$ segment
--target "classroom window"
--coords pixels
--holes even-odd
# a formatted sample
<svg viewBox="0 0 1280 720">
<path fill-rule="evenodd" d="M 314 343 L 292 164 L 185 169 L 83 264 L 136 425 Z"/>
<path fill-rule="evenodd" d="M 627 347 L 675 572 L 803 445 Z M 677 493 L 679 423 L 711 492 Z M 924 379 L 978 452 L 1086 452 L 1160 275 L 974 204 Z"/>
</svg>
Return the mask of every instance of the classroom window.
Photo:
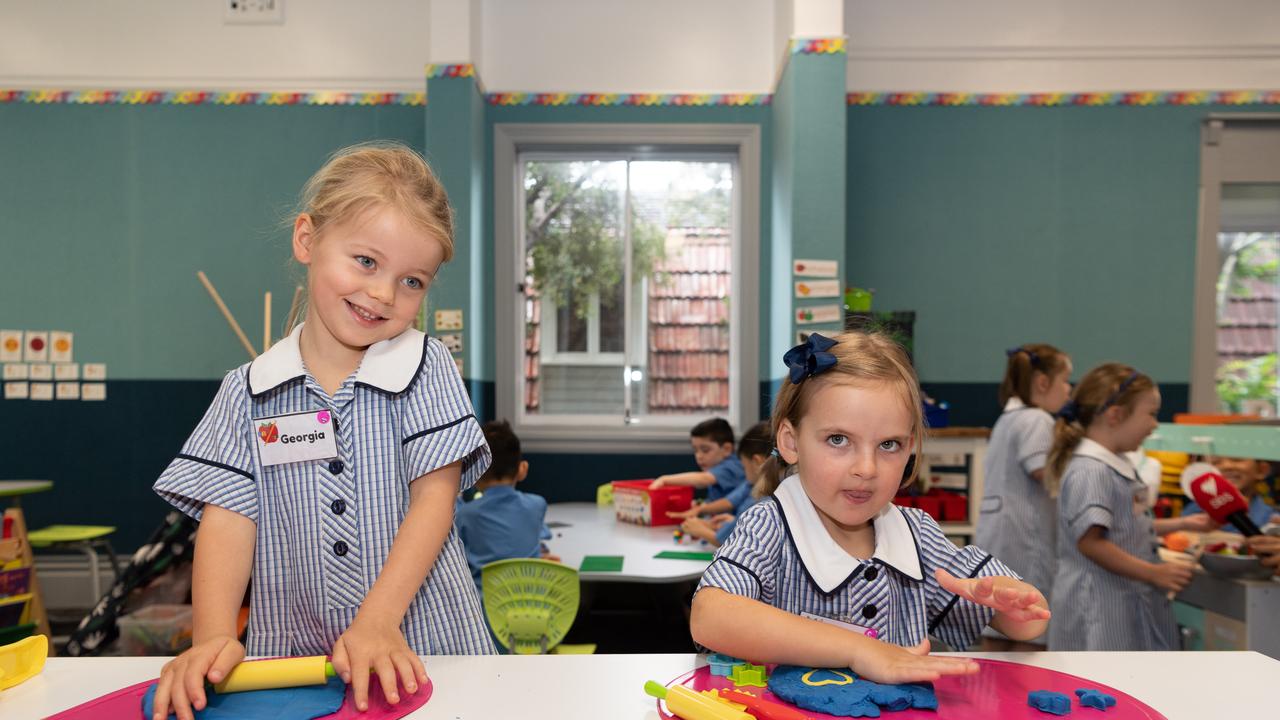
<svg viewBox="0 0 1280 720">
<path fill-rule="evenodd" d="M 742 162 L 736 148 L 615 145 L 585 148 L 541 147 L 533 143 L 510 152 L 512 184 L 511 253 L 510 270 L 517 292 L 510 300 L 519 310 L 516 327 L 499 328 L 500 338 L 509 331 L 522 351 L 511 376 L 499 376 L 498 414 L 513 418 L 523 438 L 565 439 L 583 431 L 605 443 L 632 438 L 687 444 L 688 427 L 710 416 L 724 416 L 740 428 L 744 406 L 741 376 L 744 356 L 755 356 L 735 344 L 744 324 L 731 302 L 736 287 L 755 286 L 742 280 L 744 264 Z M 497 306 L 507 306 L 500 291 Z"/>
</svg>

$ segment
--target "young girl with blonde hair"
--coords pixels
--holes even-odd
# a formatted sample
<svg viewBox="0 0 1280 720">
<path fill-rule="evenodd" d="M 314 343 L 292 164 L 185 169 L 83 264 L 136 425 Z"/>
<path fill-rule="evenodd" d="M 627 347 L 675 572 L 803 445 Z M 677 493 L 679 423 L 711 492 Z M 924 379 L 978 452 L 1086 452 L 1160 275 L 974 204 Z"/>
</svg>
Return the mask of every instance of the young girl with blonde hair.
<svg viewBox="0 0 1280 720">
<path fill-rule="evenodd" d="M 956 548 L 925 513 L 891 504 L 898 489 L 916 478 L 906 471 L 909 457 L 922 451 L 924 427 L 918 382 L 903 349 L 882 335 L 848 331 L 831 339 L 816 334 L 783 356 L 790 372 L 775 402 L 772 424 L 777 454 L 764 466 L 765 481 L 783 478 L 774 493 L 741 515 L 736 529 L 706 571 L 692 602 L 691 632 L 698 643 L 717 652 L 758 661 L 824 667 L 848 667 L 871 680 L 894 683 L 935 679 L 943 675 L 977 672 L 974 661 L 928 655 L 930 634 L 958 649 L 967 648 L 990 621 L 1014 638 L 1032 638 L 1042 633 L 1050 613 L 1041 594 L 977 547 Z"/>
</svg>

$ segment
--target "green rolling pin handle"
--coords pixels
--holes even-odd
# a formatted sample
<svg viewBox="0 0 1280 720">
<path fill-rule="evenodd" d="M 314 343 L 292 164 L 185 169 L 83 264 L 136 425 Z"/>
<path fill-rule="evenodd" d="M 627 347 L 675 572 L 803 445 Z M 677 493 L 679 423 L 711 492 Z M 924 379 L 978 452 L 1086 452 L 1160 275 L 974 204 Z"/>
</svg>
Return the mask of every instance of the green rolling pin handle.
<svg viewBox="0 0 1280 720">
<path fill-rule="evenodd" d="M 665 699 L 668 693 L 668 691 L 666 687 L 652 680 L 645 682 L 644 688 L 646 695 L 660 699 Z"/>
</svg>

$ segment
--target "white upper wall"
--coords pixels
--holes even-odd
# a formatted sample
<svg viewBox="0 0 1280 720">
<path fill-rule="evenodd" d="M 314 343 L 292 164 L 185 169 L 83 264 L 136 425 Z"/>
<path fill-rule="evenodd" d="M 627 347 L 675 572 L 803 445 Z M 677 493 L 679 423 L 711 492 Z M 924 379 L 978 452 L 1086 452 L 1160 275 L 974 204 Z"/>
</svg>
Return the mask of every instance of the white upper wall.
<svg viewBox="0 0 1280 720">
<path fill-rule="evenodd" d="M 1015 0 L 844 0 L 849 52 L 847 82 L 850 91 L 1065 92 L 1133 90 L 1191 90 L 1274 89 L 1280 86 L 1280 2 L 1269 0 Z"/>
<path fill-rule="evenodd" d="M 790 36 L 830 35 L 820 31 L 841 15 L 849 40 L 849 90 L 1011 92 L 1116 90 L 1269 89 L 1280 87 L 1280 1 L 1265 0 L 701 0 L 284 0 L 284 24 L 259 26 L 224 25 L 222 0 L 0 0 L 0 88 L 152 88 L 169 89 L 421 91 L 424 65 L 430 62 L 475 62 L 487 90 L 663 92 L 770 92 Z"/>
</svg>

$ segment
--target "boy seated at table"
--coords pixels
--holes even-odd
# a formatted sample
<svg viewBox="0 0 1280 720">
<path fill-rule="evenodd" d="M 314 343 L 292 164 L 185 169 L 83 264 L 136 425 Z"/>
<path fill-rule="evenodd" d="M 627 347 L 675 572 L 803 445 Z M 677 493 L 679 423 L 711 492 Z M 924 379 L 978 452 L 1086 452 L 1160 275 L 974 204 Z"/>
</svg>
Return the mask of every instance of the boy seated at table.
<svg viewBox="0 0 1280 720">
<path fill-rule="evenodd" d="M 506 420 L 485 423 L 483 432 L 491 450 L 493 460 L 488 470 L 476 483 L 477 492 L 470 502 L 460 503 L 455 514 L 455 521 L 477 589 L 480 589 L 482 566 L 500 560 L 518 558 L 559 559 L 549 553 L 542 541 L 552 536 L 545 524 L 547 502 L 543 497 L 517 490 L 515 486 L 526 478 L 530 464 L 522 458 L 520 442 Z"/>
<path fill-rule="evenodd" d="M 1219 470 L 1225 478 L 1238 488 L 1249 505 L 1248 515 L 1260 529 L 1270 523 L 1280 523 L 1280 515 L 1259 493 L 1259 485 L 1267 478 L 1270 471 L 1270 463 L 1264 460 L 1215 456 L 1206 459 Z M 1205 512 L 1194 502 L 1189 502 L 1183 507 L 1182 516 Z M 1228 523 L 1220 529 L 1227 532 L 1240 533 L 1237 529 Z"/>
<path fill-rule="evenodd" d="M 707 489 L 706 499 L 709 503 L 722 498 L 747 481 L 744 466 L 735 452 L 734 434 L 731 425 L 722 418 L 712 418 L 696 425 L 690 432 L 695 461 L 701 470 L 660 476 L 651 483 L 650 489 L 658 489 L 664 486 L 689 486 Z"/>
</svg>

